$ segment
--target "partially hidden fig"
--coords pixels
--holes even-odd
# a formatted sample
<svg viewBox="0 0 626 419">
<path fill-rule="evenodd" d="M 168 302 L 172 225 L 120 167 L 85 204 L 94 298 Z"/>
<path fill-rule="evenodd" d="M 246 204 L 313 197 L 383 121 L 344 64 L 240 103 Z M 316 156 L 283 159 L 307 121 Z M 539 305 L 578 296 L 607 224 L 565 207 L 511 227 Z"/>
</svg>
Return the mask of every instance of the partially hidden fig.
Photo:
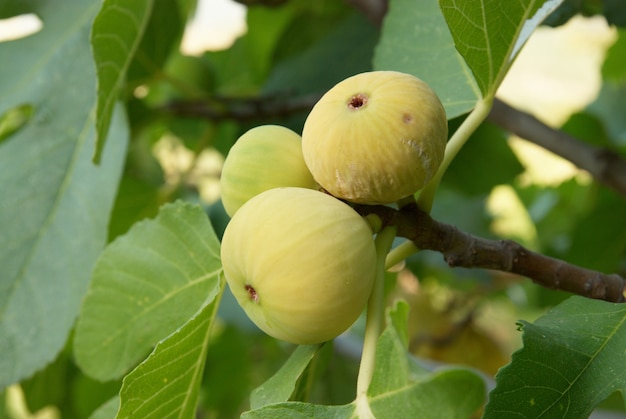
<svg viewBox="0 0 626 419">
<path fill-rule="evenodd" d="M 314 180 L 303 159 L 300 135 L 285 127 L 274 125 L 263 125 L 251 129 L 244 133 L 231 148 L 225 160 L 222 170 L 220 182 L 222 202 L 227 213 L 232 217 L 236 212 L 247 200 L 264 191 L 272 188 L 290 186 L 317 189 L 318 186 Z"/>
</svg>

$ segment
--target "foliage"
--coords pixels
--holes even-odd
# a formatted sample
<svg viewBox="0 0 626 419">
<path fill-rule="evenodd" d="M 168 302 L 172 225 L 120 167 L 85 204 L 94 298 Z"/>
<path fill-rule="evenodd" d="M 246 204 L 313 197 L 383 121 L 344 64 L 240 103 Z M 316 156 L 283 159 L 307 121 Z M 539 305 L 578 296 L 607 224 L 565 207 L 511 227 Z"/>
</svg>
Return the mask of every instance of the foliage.
<svg viewBox="0 0 626 419">
<path fill-rule="evenodd" d="M 364 314 L 347 333 L 325 344 L 295 347 L 262 335 L 247 319 L 224 284 L 219 253 L 220 237 L 229 219 L 215 193 L 220 164 L 237 138 L 252 126 L 278 123 L 299 132 L 314 100 L 338 81 L 362 71 L 390 69 L 414 74 L 429 83 L 439 95 L 448 115 L 451 136 L 440 176 L 420 193 L 416 201 L 435 217 L 481 238 L 515 239 L 536 252 L 608 274 L 626 272 L 625 195 L 581 175 L 553 185 L 528 182 L 522 175 L 525 167 L 506 141 L 508 133 L 493 121 L 486 122 L 498 88 L 528 37 L 545 18 L 550 25 L 562 24 L 576 13 L 604 15 L 610 24 L 623 25 L 624 11 L 611 2 L 586 1 L 391 0 L 385 15 L 363 13 L 345 2 L 311 1 L 251 2 L 247 12 L 248 32 L 226 49 L 191 57 L 179 52 L 184 27 L 195 7 L 192 1 L 67 0 L 62 2 L 8 0 L 0 3 L 0 18 L 33 12 L 43 21 L 43 30 L 26 38 L 0 43 L 0 239 L 0 365 L 1 417 L 15 417 L 20 394 L 31 413 L 53 405 L 61 417 L 355 417 L 365 403 L 377 417 L 585 417 L 599 406 L 625 411 L 625 306 L 541 288 L 522 276 L 488 270 L 452 269 L 434 252 L 402 253 L 407 246 L 397 238 L 388 260 L 407 262 L 385 273 L 385 328 L 375 340 L 375 368 L 364 400 L 355 399 L 363 340 L 368 328 Z M 626 155 L 625 34 L 622 28 L 602 67 L 603 87 L 595 101 L 566 122 L 560 130 L 623 159 Z M 516 199 L 514 222 L 522 224 L 524 235 L 500 229 L 486 202 L 495 188 L 504 188 Z"/>
</svg>

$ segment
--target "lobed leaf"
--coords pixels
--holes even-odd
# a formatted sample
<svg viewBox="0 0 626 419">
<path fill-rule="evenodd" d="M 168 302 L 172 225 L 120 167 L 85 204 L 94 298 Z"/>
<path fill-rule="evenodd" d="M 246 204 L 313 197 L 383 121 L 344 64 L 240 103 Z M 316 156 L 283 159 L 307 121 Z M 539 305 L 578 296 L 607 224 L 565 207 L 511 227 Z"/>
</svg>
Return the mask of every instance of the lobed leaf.
<svg viewBox="0 0 626 419">
<path fill-rule="evenodd" d="M 0 389 L 27 377 L 51 362 L 62 348 L 79 310 L 81 300 L 87 288 L 91 269 L 106 240 L 107 223 L 122 169 L 128 134 L 126 123 L 120 108 L 114 111 L 110 135 L 116 141 L 103 156 L 101 165 L 97 167 L 91 163 L 95 135 L 93 115 L 96 77 L 89 45 L 89 33 L 91 22 L 97 11 L 97 1 L 70 0 L 61 2 L 30 2 L 22 7 L 39 15 L 44 25 L 41 31 L 29 37 L 0 44 L 0 114 L 25 104 L 33 111 L 29 121 L 0 144 L 0 183 L 4 189 L 0 206 L 0 337 Z"/>
<path fill-rule="evenodd" d="M 461 54 L 471 70 L 483 96 L 492 97 L 518 52 L 539 23 L 560 4 L 562 0 L 524 0 L 503 2 L 499 0 L 439 0 L 442 12 L 449 27 L 457 49 Z"/>
<path fill-rule="evenodd" d="M 91 285 L 84 302 L 76 328 L 74 348 L 77 363 L 85 373 L 101 380 L 119 377 L 141 359 L 151 347 L 193 316 L 206 300 L 211 298 L 219 291 L 218 278 L 221 272 L 221 264 L 219 256 L 219 243 L 204 211 L 199 206 L 178 202 L 163 206 L 155 219 L 142 221 L 134 225 L 126 235 L 120 237 L 105 248 L 95 266 Z"/>
<path fill-rule="evenodd" d="M 206 358 L 211 327 L 216 314 L 223 285 L 222 280 L 216 292 L 199 313 L 171 335 L 157 345 L 151 355 L 129 374 L 125 377 L 120 391 L 121 405 L 116 418 L 149 417 L 166 417 L 191 418 L 195 416 L 200 386 Z"/>
<path fill-rule="evenodd" d="M 380 40 L 375 50 L 374 63 L 374 70 L 393 70 L 412 74 L 428 83 L 435 91 L 444 105 L 448 119 L 464 114 L 472 109 L 480 97 L 480 92 L 469 68 L 455 47 L 452 36 L 436 0 L 422 0 L 418 2 L 410 0 L 390 0 L 389 8 L 383 23 Z"/>
<path fill-rule="evenodd" d="M 523 348 L 514 354 L 511 363 L 500 371 L 496 377 L 497 386 L 490 394 L 490 400 L 485 409 L 485 418 L 516 417 L 587 417 L 598 404 L 616 391 L 626 392 L 626 305 L 582 298 L 576 296 L 569 299 L 553 309 L 534 323 L 520 322 L 523 332 Z"/>
<path fill-rule="evenodd" d="M 118 99 L 127 71 L 145 31 L 154 4 L 154 0 L 130 2 L 122 0 L 105 0 L 98 14 L 93 22 L 91 33 L 91 41 L 97 72 L 97 98 L 96 121 L 97 132 L 96 139 L 96 147 L 94 155 L 94 161 L 99 162 L 103 147 L 106 140 L 113 108 Z"/>
</svg>

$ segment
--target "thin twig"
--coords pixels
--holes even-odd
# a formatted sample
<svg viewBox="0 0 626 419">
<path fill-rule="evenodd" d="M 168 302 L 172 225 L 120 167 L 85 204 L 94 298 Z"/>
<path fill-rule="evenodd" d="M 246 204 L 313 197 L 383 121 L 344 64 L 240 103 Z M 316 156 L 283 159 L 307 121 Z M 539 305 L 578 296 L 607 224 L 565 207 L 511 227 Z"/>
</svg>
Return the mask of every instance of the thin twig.
<svg viewBox="0 0 626 419">
<path fill-rule="evenodd" d="M 385 206 L 354 205 L 355 209 L 362 215 L 377 214 L 385 224 L 395 224 L 398 228 L 397 234 L 414 242 L 419 249 L 441 252 L 445 260 L 451 267 L 459 267 L 492 269 L 521 275 L 529 278 L 543 287 L 566 291 L 590 298 L 616 302 L 626 302 L 626 280 L 618 274 L 606 274 L 577 266 L 558 259 L 546 256 L 529 250 L 512 240 L 492 240 L 474 236 L 455 227 L 435 220 L 415 205 L 408 205 L 399 210 Z"/>
<path fill-rule="evenodd" d="M 306 96 L 294 97 L 262 97 L 228 98 L 215 97 L 205 100 L 172 101 L 162 106 L 159 111 L 181 117 L 192 117 L 206 119 L 214 121 L 233 120 L 242 121 L 259 120 L 278 117 L 284 117 L 301 112 L 308 112 L 320 98 L 321 94 L 311 94 Z"/>
<path fill-rule="evenodd" d="M 516 109 L 500 100 L 495 99 L 488 119 L 501 127 L 526 140 L 534 143 L 570 161 L 578 167 L 588 172 L 599 182 L 613 189 L 626 198 L 626 160 L 616 152 L 605 148 L 596 147 L 586 143 L 562 131 L 550 127 L 531 115 Z"/>
</svg>

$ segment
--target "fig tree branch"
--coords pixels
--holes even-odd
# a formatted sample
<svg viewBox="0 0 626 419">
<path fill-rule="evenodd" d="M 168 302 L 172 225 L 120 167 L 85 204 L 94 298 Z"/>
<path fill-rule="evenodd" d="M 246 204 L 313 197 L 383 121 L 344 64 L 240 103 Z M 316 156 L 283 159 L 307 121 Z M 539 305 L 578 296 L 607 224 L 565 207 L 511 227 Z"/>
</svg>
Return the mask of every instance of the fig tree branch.
<svg viewBox="0 0 626 419">
<path fill-rule="evenodd" d="M 534 143 L 570 161 L 578 167 L 588 172 L 599 182 L 611 188 L 626 198 L 626 160 L 616 152 L 605 148 L 596 147 L 586 143 L 562 131 L 549 127 L 530 114 L 518 110 L 500 100 L 495 99 L 488 119 L 501 127 L 526 140 Z"/>
<path fill-rule="evenodd" d="M 408 204 L 400 210 L 385 206 L 373 205 L 355 205 L 354 207 L 361 215 L 376 214 L 383 220 L 383 225 L 393 224 L 397 226 L 397 235 L 411 240 L 419 249 L 436 251 L 442 254 L 449 266 L 456 267 L 491 269 L 517 274 L 528 278 L 545 288 L 562 290 L 590 298 L 614 302 L 625 302 L 626 280 L 618 274 L 606 274 L 580 267 L 555 258 L 549 257 L 532 251 L 511 240 L 493 240 L 474 236 L 448 224 L 437 221 L 425 212 L 420 210 L 416 204 Z"/>
</svg>

